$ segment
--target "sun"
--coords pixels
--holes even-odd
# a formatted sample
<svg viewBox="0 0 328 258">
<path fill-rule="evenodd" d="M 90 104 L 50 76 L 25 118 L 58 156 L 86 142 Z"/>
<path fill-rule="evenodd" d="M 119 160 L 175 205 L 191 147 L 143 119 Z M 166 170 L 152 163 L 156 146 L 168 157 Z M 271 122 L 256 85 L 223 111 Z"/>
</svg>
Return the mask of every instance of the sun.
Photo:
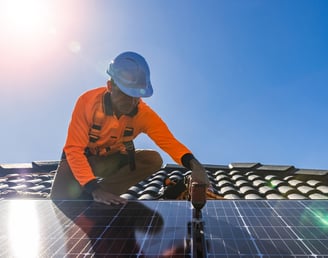
<svg viewBox="0 0 328 258">
<path fill-rule="evenodd" d="M 38 37 L 41 35 L 54 32 L 51 22 L 52 22 L 51 9 L 50 1 L 46 0 L 1 0 L 2 18 L 3 25 L 6 32 L 6 34 L 26 39 Z"/>
<path fill-rule="evenodd" d="M 65 47 L 68 48 L 66 41 L 68 41 L 67 35 L 74 35 L 66 28 L 71 24 L 71 20 L 77 19 L 70 5 L 66 3 L 71 1 L 51 0 L 0 0 L 0 63 L 1 79 L 6 82 L 0 85 L 0 95 L 9 94 L 13 94 L 18 91 L 21 93 L 33 89 L 37 90 L 37 84 L 31 83 L 40 78 L 40 74 L 46 74 L 46 69 L 50 69 L 50 63 L 52 67 L 59 66 L 62 61 L 61 57 L 66 53 Z M 27 87 L 22 83 L 17 83 L 24 78 L 25 84 L 29 82 L 34 86 Z"/>
<path fill-rule="evenodd" d="M 5 74 L 5 76 L 11 80 L 18 71 L 26 70 L 26 68 L 20 66 L 23 64 L 29 68 L 27 74 L 30 74 L 35 65 L 50 57 L 56 48 L 56 44 L 60 38 L 57 32 L 58 24 L 58 15 L 55 14 L 54 1 L 50 0 L 0 0 L 0 56 L 1 54 L 0 68 Z"/>
<path fill-rule="evenodd" d="M 81 1 L 59 0 L 0 0 L 0 67 L 1 75 L 0 96 L 6 95 L 11 96 L 17 92 L 36 96 L 41 93 L 40 89 L 40 84 L 34 83 L 45 78 L 52 72 L 58 69 L 64 70 L 63 68 L 74 52 L 74 57 L 78 57 L 81 52 L 81 46 L 78 32 L 80 27 L 83 27 L 85 21 L 84 17 L 86 5 L 79 2 Z M 42 87 L 45 91 L 47 87 Z"/>
</svg>

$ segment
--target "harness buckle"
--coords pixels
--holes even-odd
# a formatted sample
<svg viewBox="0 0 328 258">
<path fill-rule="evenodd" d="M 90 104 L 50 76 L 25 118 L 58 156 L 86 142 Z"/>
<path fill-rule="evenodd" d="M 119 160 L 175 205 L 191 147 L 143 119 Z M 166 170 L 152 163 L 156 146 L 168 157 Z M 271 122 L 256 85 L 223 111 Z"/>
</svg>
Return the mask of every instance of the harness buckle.
<svg viewBox="0 0 328 258">
<path fill-rule="evenodd" d="M 133 141 L 131 140 L 132 141 L 123 142 L 124 145 L 126 149 L 128 157 L 129 162 L 130 170 L 133 171 L 136 169 L 135 154 L 135 149 Z"/>
</svg>

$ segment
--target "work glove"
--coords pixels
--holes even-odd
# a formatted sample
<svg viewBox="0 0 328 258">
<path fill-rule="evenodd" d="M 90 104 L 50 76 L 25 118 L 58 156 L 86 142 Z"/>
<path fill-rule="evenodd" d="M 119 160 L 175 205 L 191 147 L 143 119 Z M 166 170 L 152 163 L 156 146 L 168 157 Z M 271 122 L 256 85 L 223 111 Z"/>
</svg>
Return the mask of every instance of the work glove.
<svg viewBox="0 0 328 258">
<path fill-rule="evenodd" d="M 95 178 L 87 183 L 84 187 L 85 191 L 92 195 L 94 201 L 101 203 L 103 203 L 108 205 L 115 204 L 113 205 L 123 204 L 127 203 L 127 200 L 107 191 L 106 187 L 103 184 L 103 179 L 101 178 Z"/>
<path fill-rule="evenodd" d="M 199 184 L 205 184 L 208 188 L 210 185 L 210 183 L 208 178 L 207 173 L 205 169 L 202 164 L 200 164 L 198 160 L 194 159 L 193 158 L 190 162 L 191 172 L 192 170 L 191 177 L 193 182 L 197 182 Z"/>
<path fill-rule="evenodd" d="M 110 205 L 114 204 L 115 205 L 122 204 L 126 204 L 127 202 L 127 200 L 116 195 L 106 191 L 99 187 L 92 192 L 92 194 L 94 201 Z"/>
</svg>

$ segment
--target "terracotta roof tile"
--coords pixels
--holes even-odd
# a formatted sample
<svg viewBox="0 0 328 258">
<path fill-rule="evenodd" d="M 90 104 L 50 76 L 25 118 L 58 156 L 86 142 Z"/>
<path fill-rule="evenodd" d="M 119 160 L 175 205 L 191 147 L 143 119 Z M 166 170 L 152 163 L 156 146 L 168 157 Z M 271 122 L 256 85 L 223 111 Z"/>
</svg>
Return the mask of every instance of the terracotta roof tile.
<svg viewBox="0 0 328 258">
<path fill-rule="evenodd" d="M 328 170 L 298 169 L 290 165 L 264 165 L 260 163 L 232 163 L 228 165 L 205 165 L 210 181 L 213 193 L 226 199 L 328 199 Z M 0 164 L 0 197 L 5 198 L 18 197 L 17 192 L 28 192 L 36 194 L 42 194 L 43 197 L 50 192 L 58 161 L 37 161 L 32 163 L 12 164 Z M 174 164 L 169 164 L 146 179 L 133 186 L 122 196 L 128 199 L 138 199 L 143 200 L 158 199 L 163 191 L 163 182 L 168 176 L 171 180 L 178 181 L 191 174 L 191 172 L 185 168 Z"/>
</svg>

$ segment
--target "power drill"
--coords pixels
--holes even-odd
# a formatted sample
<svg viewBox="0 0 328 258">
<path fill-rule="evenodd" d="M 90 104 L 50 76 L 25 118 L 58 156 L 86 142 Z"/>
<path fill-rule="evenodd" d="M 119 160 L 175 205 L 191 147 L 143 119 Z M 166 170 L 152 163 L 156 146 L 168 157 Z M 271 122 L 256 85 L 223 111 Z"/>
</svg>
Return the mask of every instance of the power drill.
<svg viewBox="0 0 328 258">
<path fill-rule="evenodd" d="M 196 182 L 192 182 L 190 179 L 191 182 L 189 182 L 189 192 L 190 200 L 195 210 L 195 217 L 196 219 L 200 219 L 201 217 L 201 209 L 205 206 L 206 202 L 206 184 L 200 184 Z"/>
<path fill-rule="evenodd" d="M 204 234 L 204 221 L 202 220 L 201 209 L 205 206 L 206 202 L 206 192 L 207 188 L 206 184 L 201 184 L 194 182 L 189 178 L 188 193 L 189 191 L 189 198 L 194 208 L 193 213 L 193 218 L 192 222 L 188 223 L 189 228 L 191 237 L 194 257 L 207 257 L 207 253 L 206 242 Z"/>
</svg>

